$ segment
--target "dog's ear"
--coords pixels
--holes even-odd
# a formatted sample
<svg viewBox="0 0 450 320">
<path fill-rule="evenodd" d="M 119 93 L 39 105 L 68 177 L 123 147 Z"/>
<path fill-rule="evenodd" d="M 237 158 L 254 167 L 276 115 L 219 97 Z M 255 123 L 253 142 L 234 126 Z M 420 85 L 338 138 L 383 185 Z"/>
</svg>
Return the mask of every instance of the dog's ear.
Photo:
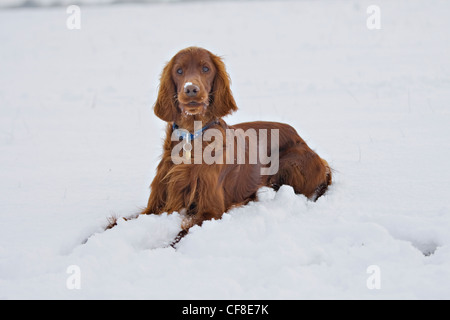
<svg viewBox="0 0 450 320">
<path fill-rule="evenodd" d="M 212 95 L 212 111 L 215 116 L 219 118 L 224 116 L 230 114 L 238 109 L 231 91 L 230 86 L 231 81 L 224 64 L 221 58 L 211 53 L 210 52 L 210 57 L 214 64 L 216 69 L 216 75 L 215 77 L 211 95 Z"/>
<path fill-rule="evenodd" d="M 176 90 L 174 82 L 171 73 L 173 65 L 173 59 L 167 63 L 162 72 L 160 79 L 160 83 L 158 95 L 157 99 L 154 105 L 154 113 L 161 119 L 167 122 L 174 121 L 176 116 L 177 111 L 176 102 Z"/>
</svg>

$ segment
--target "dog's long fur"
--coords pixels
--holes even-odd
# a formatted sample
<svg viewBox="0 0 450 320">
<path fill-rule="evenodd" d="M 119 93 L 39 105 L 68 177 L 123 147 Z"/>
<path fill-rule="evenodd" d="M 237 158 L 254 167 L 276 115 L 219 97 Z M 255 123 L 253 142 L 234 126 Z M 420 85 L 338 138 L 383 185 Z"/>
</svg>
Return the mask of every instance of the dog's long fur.
<svg viewBox="0 0 450 320">
<path fill-rule="evenodd" d="M 151 186 L 151 192 L 147 207 L 143 210 L 142 214 L 160 214 L 164 212 L 183 212 L 186 217 L 183 227 L 185 234 L 192 225 L 201 225 L 204 220 L 218 219 L 231 207 L 245 204 L 256 199 L 256 191 L 263 186 L 269 186 L 277 190 L 282 184 L 291 185 L 296 193 L 303 194 L 314 201 L 324 193 L 332 180 L 331 170 L 327 162 L 319 157 L 305 142 L 290 125 L 280 123 L 259 121 L 229 125 L 221 118 L 238 109 L 230 88 L 230 80 L 221 58 L 204 49 L 196 47 L 189 47 L 177 53 L 166 65 L 161 76 L 158 96 L 154 108 L 155 115 L 167 122 L 166 137 L 164 142 L 162 158 Z M 261 163 L 251 164 L 247 163 L 243 164 L 183 164 L 174 164 L 171 158 L 172 149 L 177 142 L 171 140 L 174 124 L 193 133 L 195 120 L 202 121 L 203 125 L 212 123 L 210 129 L 217 129 L 226 137 L 226 129 L 256 129 L 279 130 L 279 169 L 277 173 L 267 176 L 261 175 Z M 208 144 L 205 140 L 200 145 L 203 151 Z"/>
</svg>

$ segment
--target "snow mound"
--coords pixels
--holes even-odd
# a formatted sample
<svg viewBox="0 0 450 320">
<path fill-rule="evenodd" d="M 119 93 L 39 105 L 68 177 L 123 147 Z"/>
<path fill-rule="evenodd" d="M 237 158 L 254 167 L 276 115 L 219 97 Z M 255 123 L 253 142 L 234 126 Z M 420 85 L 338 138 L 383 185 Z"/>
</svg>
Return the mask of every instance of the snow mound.
<svg viewBox="0 0 450 320">
<path fill-rule="evenodd" d="M 107 254 L 114 252 L 112 251 L 122 250 L 126 251 L 133 250 L 144 250 L 167 247 L 181 230 L 181 217 L 176 213 L 169 215 L 165 214 L 159 215 L 141 215 L 134 219 L 127 220 L 119 218 L 115 227 L 102 233 L 97 233 L 88 238 L 82 249 L 78 248 L 82 253 L 97 252 L 95 251 L 109 248 L 112 252 L 108 251 Z"/>
</svg>

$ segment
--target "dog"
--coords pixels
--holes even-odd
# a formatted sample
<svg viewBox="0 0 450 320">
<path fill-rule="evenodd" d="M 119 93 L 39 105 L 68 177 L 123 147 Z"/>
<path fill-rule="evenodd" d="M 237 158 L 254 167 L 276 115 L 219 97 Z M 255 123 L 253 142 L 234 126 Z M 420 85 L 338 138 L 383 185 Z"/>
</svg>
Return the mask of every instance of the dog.
<svg viewBox="0 0 450 320">
<path fill-rule="evenodd" d="M 154 105 L 154 114 L 167 123 L 162 157 L 151 185 L 151 191 L 147 207 L 140 213 L 145 214 L 156 214 L 178 212 L 184 217 L 180 239 L 193 225 L 202 225 L 204 220 L 218 219 L 232 207 L 244 205 L 257 198 L 257 190 L 265 185 L 277 190 L 283 185 L 291 185 L 296 193 L 304 195 L 313 201 L 323 195 L 332 181 L 332 172 L 328 163 L 313 151 L 290 125 L 281 123 L 260 121 L 228 125 L 222 118 L 238 109 L 230 88 L 230 79 L 222 59 L 204 48 L 190 47 L 180 51 L 167 63 L 162 71 L 157 99 Z M 266 159 L 277 160 L 276 165 L 270 167 Z M 258 146 L 259 150 L 251 147 L 253 141 Z M 205 153 L 215 161 L 205 158 Z"/>
</svg>

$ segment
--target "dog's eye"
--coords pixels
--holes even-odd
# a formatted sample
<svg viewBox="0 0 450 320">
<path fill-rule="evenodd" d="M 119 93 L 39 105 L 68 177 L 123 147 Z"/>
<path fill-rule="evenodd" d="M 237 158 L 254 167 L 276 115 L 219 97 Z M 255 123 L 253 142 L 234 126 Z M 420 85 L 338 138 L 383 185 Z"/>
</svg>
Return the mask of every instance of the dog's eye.
<svg viewBox="0 0 450 320">
<path fill-rule="evenodd" d="M 184 73 L 183 72 L 182 68 L 179 68 L 179 70 L 178 68 L 176 72 L 178 72 L 176 73 L 180 75 Z"/>
<path fill-rule="evenodd" d="M 207 66 L 203 66 L 202 71 L 205 73 L 209 71 L 210 70 Z"/>
</svg>

